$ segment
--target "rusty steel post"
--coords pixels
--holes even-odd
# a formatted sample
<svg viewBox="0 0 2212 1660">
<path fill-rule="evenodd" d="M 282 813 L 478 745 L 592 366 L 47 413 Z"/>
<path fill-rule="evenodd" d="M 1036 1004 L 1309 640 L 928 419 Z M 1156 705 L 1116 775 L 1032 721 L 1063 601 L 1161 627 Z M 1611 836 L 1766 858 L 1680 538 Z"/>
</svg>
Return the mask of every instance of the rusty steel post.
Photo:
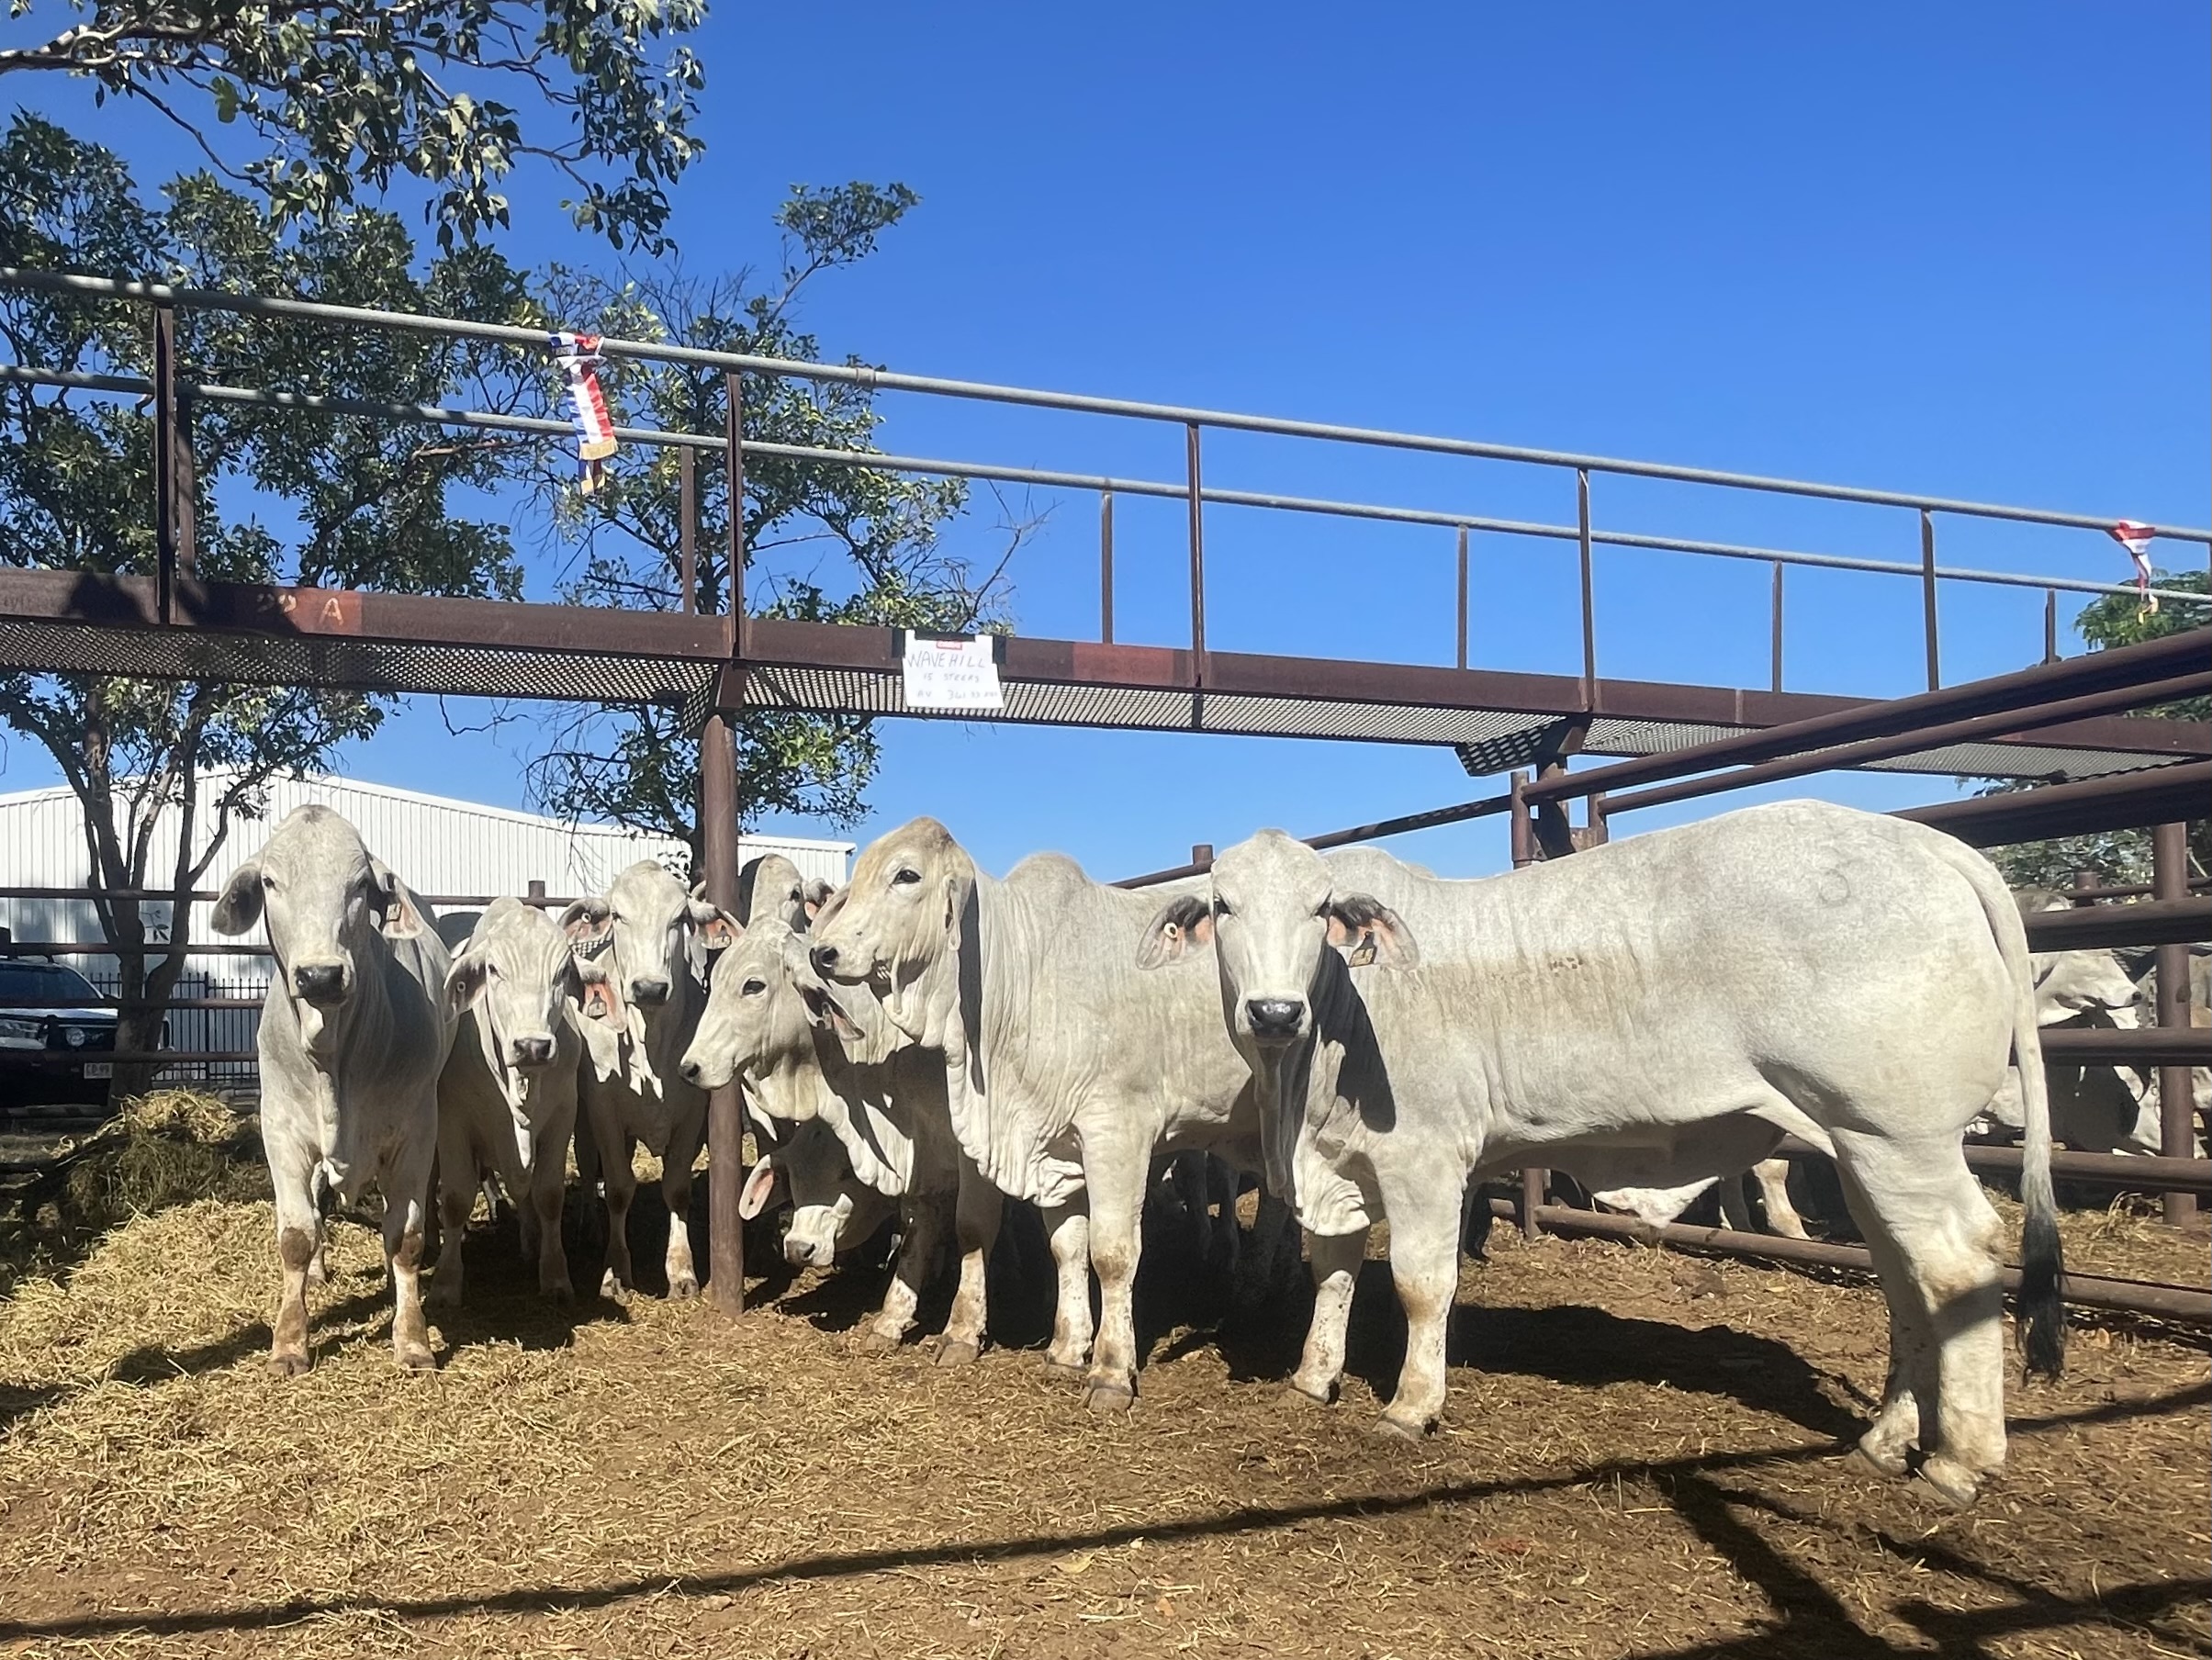
<svg viewBox="0 0 2212 1660">
<path fill-rule="evenodd" d="M 1940 689 L 1940 679 L 1935 529 L 1931 513 L 1922 509 L 1920 515 L 1924 623 L 1927 686 L 1931 691 Z"/>
<path fill-rule="evenodd" d="M 1216 857 L 1214 846 L 1209 843 L 1192 844 L 1190 854 L 1190 862 L 1195 867 L 1204 867 L 1210 866 Z"/>
<path fill-rule="evenodd" d="M 695 455 L 689 446 L 679 446 L 675 452 L 679 486 L 679 609 L 688 614 L 698 611 L 697 492 Z"/>
<path fill-rule="evenodd" d="M 1536 858 L 1534 831 L 1532 810 L 1524 793 L 1532 776 L 1523 769 L 1510 773 L 1509 819 L 1510 858 L 1514 869 L 1521 869 L 1534 862 Z"/>
<path fill-rule="evenodd" d="M 1455 664 L 1462 670 L 1468 667 L 1469 584 L 1469 531 L 1465 525 L 1458 527 L 1456 539 L 1457 590 L 1456 614 L 1457 625 Z"/>
<path fill-rule="evenodd" d="M 705 1293 L 709 1304 L 728 1316 L 741 1315 L 745 1305 L 744 1239 L 740 1204 L 744 1185 L 742 1101 L 734 1082 L 710 1093 L 708 1111 L 709 1272 Z M 701 739 L 700 824 L 702 872 L 708 901 L 731 912 L 738 905 L 738 822 L 740 810 L 734 726 L 719 713 L 708 719 Z M 742 657 L 745 612 L 744 578 L 746 546 L 741 387 L 737 373 L 725 376 L 728 403 L 725 420 L 725 464 L 728 494 L 729 650 L 733 662 Z M 695 550 L 695 530 L 687 523 L 685 538 Z M 738 697 L 742 698 L 742 676 L 733 676 Z"/>
<path fill-rule="evenodd" d="M 1784 565 L 1779 560 L 1774 562 L 1772 570 L 1770 689 L 1778 693 L 1783 690 L 1784 636 Z"/>
<path fill-rule="evenodd" d="M 2052 663 L 2059 660 L 2058 638 L 2057 589 L 2047 589 L 2044 611 L 2044 663 Z"/>
<path fill-rule="evenodd" d="M 2196 1152 L 2192 1068 L 2185 1065 L 2163 1065 L 2158 1071 L 2162 1156 L 2187 1159 Z M 2163 1030 L 2189 1026 L 2189 947 L 2172 943 L 2156 948 L 2156 1025 Z M 2153 900 L 2184 899 L 2188 892 L 2186 824 L 2169 822 L 2153 826 Z M 2196 1212 L 2196 1200 L 2192 1195 L 2169 1191 L 2163 1196 L 2164 1221 L 2175 1227 L 2186 1223 Z"/>
<path fill-rule="evenodd" d="M 1596 673 L 1593 558 L 1592 554 L 1589 475 L 1587 468 L 1578 469 L 1578 551 L 1579 558 L 1583 665 L 1582 702 L 1585 712 L 1596 709 Z"/>
<path fill-rule="evenodd" d="M 1206 639 L 1201 464 L 1201 432 L 1197 422 L 1186 424 L 1191 624 L 1193 671 L 1196 688 L 1193 693 L 1192 724 L 1195 730 L 1203 727 Z"/>
<path fill-rule="evenodd" d="M 533 906 L 542 908 L 546 901 L 548 892 L 546 882 L 542 879 L 530 879 L 526 885 L 526 902 Z"/>
<path fill-rule="evenodd" d="M 1100 494 L 1100 589 L 1101 643 L 1111 645 L 1114 640 L 1114 495 L 1110 489 Z"/>
<path fill-rule="evenodd" d="M 155 400 L 154 447 L 157 544 L 157 608 L 162 622 L 173 621 L 174 587 L 179 578 L 190 578 L 195 564 L 195 514 L 196 494 L 187 399 L 180 386 L 174 308 L 167 304 L 152 307 L 153 373 Z"/>
</svg>

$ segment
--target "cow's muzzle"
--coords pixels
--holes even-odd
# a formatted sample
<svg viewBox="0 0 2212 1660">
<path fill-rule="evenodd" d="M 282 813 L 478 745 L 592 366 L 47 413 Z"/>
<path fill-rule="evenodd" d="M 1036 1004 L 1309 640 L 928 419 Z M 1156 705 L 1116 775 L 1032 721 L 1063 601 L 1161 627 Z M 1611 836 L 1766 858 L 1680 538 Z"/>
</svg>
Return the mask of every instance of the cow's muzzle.
<svg viewBox="0 0 2212 1660">
<path fill-rule="evenodd" d="M 553 1060 L 555 1050 L 555 1039 L 549 1035 L 532 1035 L 514 1038 L 511 1043 L 513 1063 L 516 1067 L 532 1068 L 545 1067 Z"/>
<path fill-rule="evenodd" d="M 670 995 L 670 982 L 666 977 L 638 977 L 631 981 L 631 1000 L 642 1007 L 657 1007 L 667 1004 Z"/>
<path fill-rule="evenodd" d="M 1295 1040 L 1301 1033 L 1307 1011 L 1304 1000 L 1279 998 L 1252 998 L 1246 1001 L 1245 1011 L 1253 1039 L 1263 1045 L 1282 1044 Z"/>
<path fill-rule="evenodd" d="M 835 1255 L 834 1241 L 825 1239 L 787 1234 L 783 1241 L 783 1252 L 789 1265 L 803 1268 L 827 1268 L 833 1265 Z"/>
<path fill-rule="evenodd" d="M 291 970 L 295 993 L 302 1000 L 318 1008 L 329 1008 L 342 1003 L 350 992 L 350 976 L 343 963 L 298 964 Z"/>
</svg>

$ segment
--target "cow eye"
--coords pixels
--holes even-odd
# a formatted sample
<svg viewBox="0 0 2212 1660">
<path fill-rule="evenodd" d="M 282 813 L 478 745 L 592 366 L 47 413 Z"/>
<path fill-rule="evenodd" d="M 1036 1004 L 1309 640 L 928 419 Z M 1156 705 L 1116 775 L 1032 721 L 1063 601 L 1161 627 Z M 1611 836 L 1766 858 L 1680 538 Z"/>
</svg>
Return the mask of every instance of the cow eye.
<svg viewBox="0 0 2212 1660">
<path fill-rule="evenodd" d="M 766 990 L 765 982 L 758 978 L 746 980 L 741 988 L 741 994 L 749 997 L 762 995 Z"/>
<path fill-rule="evenodd" d="M 1228 901 L 1217 897 L 1213 903 L 1213 911 L 1216 918 L 1226 918 L 1233 914 L 1232 908 Z"/>
<path fill-rule="evenodd" d="M 276 888 L 276 880 L 272 874 L 264 874 L 260 880 L 264 890 L 273 891 Z"/>
<path fill-rule="evenodd" d="M 919 871 L 911 868 L 902 868 L 894 873 L 893 880 L 893 885 L 908 885 L 920 882 L 921 879 Z"/>
</svg>

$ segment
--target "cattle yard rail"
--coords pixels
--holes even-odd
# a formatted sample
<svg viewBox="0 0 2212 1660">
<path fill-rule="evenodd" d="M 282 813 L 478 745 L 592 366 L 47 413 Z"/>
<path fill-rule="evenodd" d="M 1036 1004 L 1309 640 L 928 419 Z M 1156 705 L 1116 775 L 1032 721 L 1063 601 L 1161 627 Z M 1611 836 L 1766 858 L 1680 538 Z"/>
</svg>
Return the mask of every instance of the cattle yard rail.
<svg viewBox="0 0 2212 1660">
<path fill-rule="evenodd" d="M 1000 669 L 1006 707 L 990 719 L 1044 724 L 1331 738 L 1452 746 L 1470 774 L 1516 773 L 1505 794 L 1315 838 L 1329 846 L 1499 813 L 1512 814 L 1516 847 L 1559 856 L 1603 829 L 1602 803 L 1583 833 L 1564 828 L 1570 754 L 1679 762 L 1722 746 L 1819 727 L 1825 746 L 1918 733 L 1918 742 L 1823 764 L 2070 782 L 2067 813 L 2162 815 L 2212 757 L 2212 724 L 2119 717 L 2118 687 L 2196 687 L 2204 656 L 2162 658 L 2158 677 L 2109 679 L 2127 653 L 2059 662 L 2058 595 L 2135 592 L 2124 584 L 1955 566 L 1937 559 L 1938 522 L 1956 518 L 2052 526 L 2104 535 L 2117 518 L 1340 425 L 607 338 L 605 357 L 685 365 L 721 375 L 727 408 L 721 433 L 619 428 L 623 441 L 671 448 L 679 465 L 682 578 L 672 609 L 641 611 L 207 581 L 196 574 L 194 410 L 243 405 L 558 439 L 573 433 L 565 421 L 433 405 L 365 404 L 305 387 L 247 387 L 196 378 L 180 353 L 179 315 L 203 309 L 282 323 L 400 331 L 497 343 L 543 356 L 544 330 L 35 270 L 0 268 L 0 287 L 137 308 L 150 320 L 152 376 L 82 374 L 33 364 L 0 364 L 0 384 L 67 388 L 151 404 L 155 458 L 152 571 L 0 568 L 0 664 L 24 671 L 670 706 L 702 736 L 702 869 L 713 900 L 735 902 L 739 798 L 729 722 L 748 708 L 927 718 L 905 701 L 897 631 L 752 615 L 746 601 L 743 515 L 731 515 L 727 615 L 699 615 L 697 459 L 719 456 L 732 500 L 743 500 L 747 456 L 1087 491 L 1098 499 L 1099 627 L 1095 641 L 1007 637 Z M 1452 665 L 1359 662 L 1219 651 L 1207 642 L 1205 532 L 1208 508 L 1276 511 L 1450 530 L 1458 587 Z M 1185 477 L 1162 480 L 764 443 L 746 436 L 747 384 L 778 378 L 1132 421 L 1182 431 Z M 1602 547 L 1751 561 L 1771 568 L 1769 684 L 1758 690 L 1629 680 L 1599 673 L 1595 550 Z M 1574 478 L 1572 523 L 1225 488 L 1203 479 L 1203 438 L 1210 430 L 1511 464 Z M 1929 697 L 1950 696 L 1944 724 L 1853 727 L 1906 706 L 1784 690 L 1785 574 L 1793 566 L 1858 571 L 1917 583 Z M 1909 513 L 1918 558 L 1888 560 L 1660 535 L 1595 522 L 1592 480 L 1624 477 Z M 1471 665 L 1471 538 L 1493 533 L 1575 545 L 1581 661 L 1567 673 L 1511 673 Z M 1982 703 L 1971 687 L 1942 688 L 1938 595 L 1948 583 L 2042 590 L 2042 656 L 2052 695 Z M 1117 638 L 1115 500 L 1120 494 L 1186 503 L 1188 644 L 1140 645 Z M 743 1307 L 738 1182 L 712 1185 L 710 1300 L 732 1313 Z M 733 1170 L 741 1161 L 739 1103 L 725 1090 L 710 1111 L 709 1161 Z M 2178 864 L 2161 863 L 2155 903 L 2187 903 Z M 2212 529 L 2159 524 L 2159 538 L 2212 548 Z M 2202 596 L 2167 589 L 2166 605 L 2201 608 Z M 2168 909 L 2144 926 L 2194 929 Z M 2063 679 L 2073 703 L 2050 706 Z"/>
</svg>

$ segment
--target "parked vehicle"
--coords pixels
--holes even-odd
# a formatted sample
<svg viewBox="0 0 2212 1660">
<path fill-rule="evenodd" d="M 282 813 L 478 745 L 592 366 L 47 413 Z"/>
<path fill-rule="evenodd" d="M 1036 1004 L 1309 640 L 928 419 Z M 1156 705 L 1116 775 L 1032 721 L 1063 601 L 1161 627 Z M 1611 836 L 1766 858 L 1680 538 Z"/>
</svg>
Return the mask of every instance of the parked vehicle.
<svg viewBox="0 0 2212 1660">
<path fill-rule="evenodd" d="M 0 960 L 0 1105 L 105 1105 L 108 1098 L 118 1024 L 118 1012 L 84 977 L 71 968 L 47 960 Z"/>
</svg>

